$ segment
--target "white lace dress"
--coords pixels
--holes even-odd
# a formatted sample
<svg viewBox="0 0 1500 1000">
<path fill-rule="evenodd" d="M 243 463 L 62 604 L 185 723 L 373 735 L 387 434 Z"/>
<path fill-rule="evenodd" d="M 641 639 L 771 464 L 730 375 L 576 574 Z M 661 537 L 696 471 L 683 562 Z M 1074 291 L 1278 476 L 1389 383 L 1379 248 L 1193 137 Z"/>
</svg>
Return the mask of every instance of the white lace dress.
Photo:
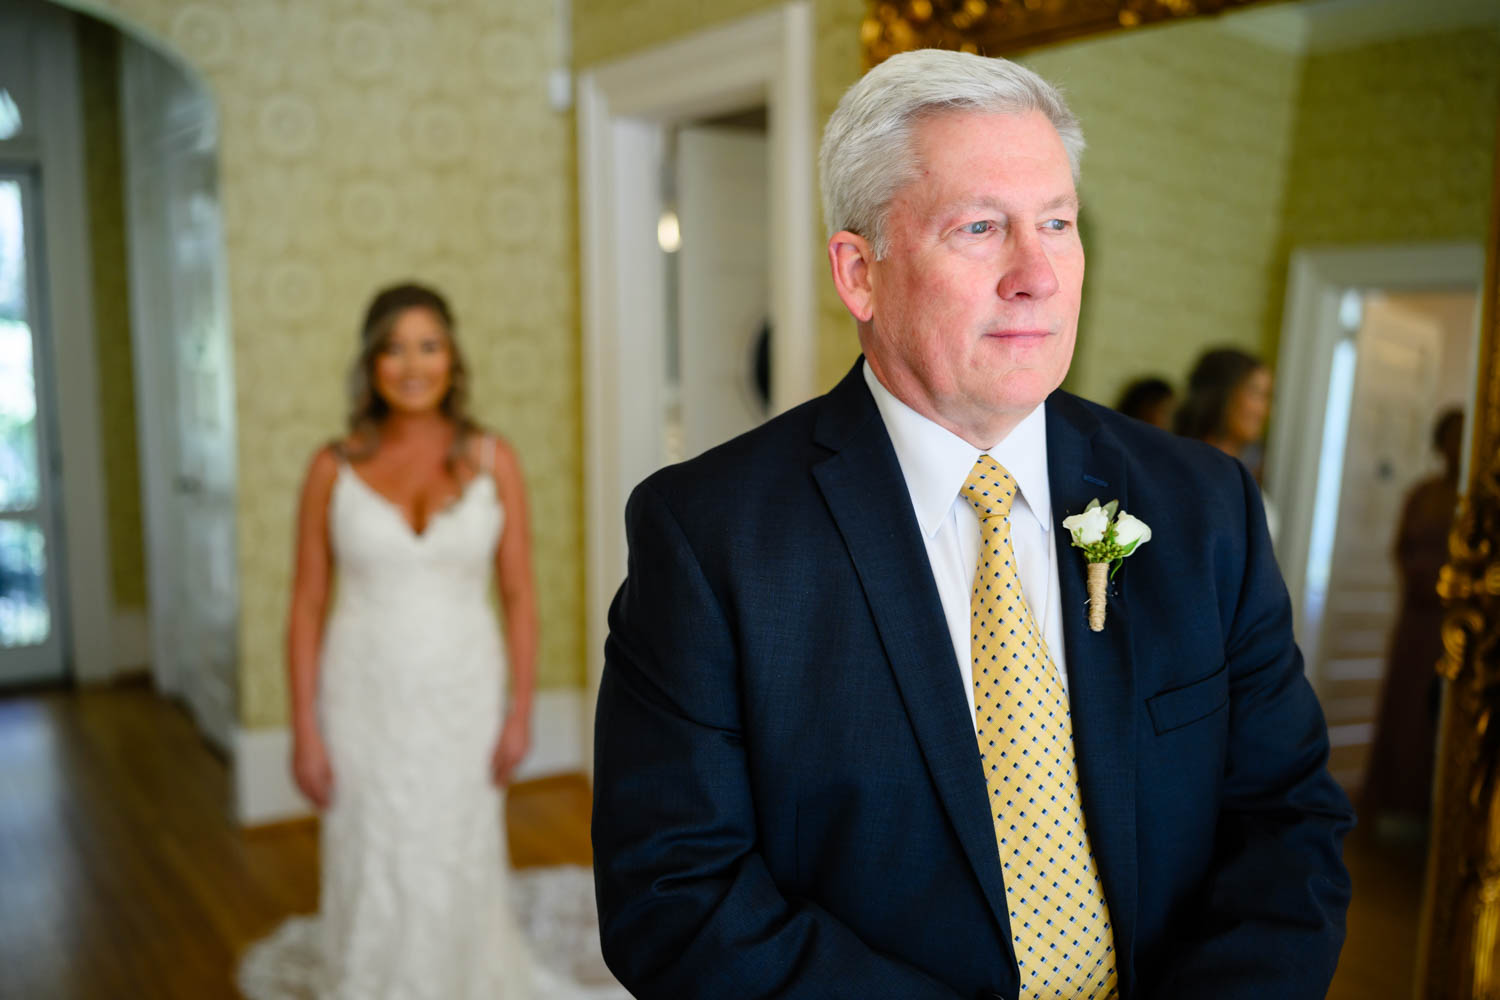
<svg viewBox="0 0 1500 1000">
<path fill-rule="evenodd" d="M 343 464 L 330 500 L 330 532 L 338 579 L 336 607 L 327 624 L 320 668 L 320 713 L 334 778 L 331 806 L 322 818 L 321 915 L 292 919 L 248 952 L 239 967 L 239 989 L 253 1000 L 519 1000 L 523 998 L 626 997 L 599 959 L 591 877 L 583 867 L 511 872 L 503 820 L 504 796 L 491 784 L 487 767 L 501 727 L 505 655 L 488 591 L 504 515 L 490 474 L 478 475 L 453 505 L 431 519 L 424 534 L 413 533 L 402 512 Z"/>
</svg>

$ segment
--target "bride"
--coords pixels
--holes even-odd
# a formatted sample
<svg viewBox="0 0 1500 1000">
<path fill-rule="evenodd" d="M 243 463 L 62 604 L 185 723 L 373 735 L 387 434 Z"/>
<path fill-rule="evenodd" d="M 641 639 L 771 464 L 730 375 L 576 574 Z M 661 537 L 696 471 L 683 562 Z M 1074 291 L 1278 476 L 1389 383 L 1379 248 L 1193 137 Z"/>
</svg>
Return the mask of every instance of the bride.
<svg viewBox="0 0 1500 1000">
<path fill-rule="evenodd" d="M 503 826 L 503 790 L 528 748 L 538 632 L 522 474 L 510 445 L 480 431 L 465 412 L 467 372 L 446 301 L 431 289 L 408 284 L 385 289 L 370 303 L 362 331 L 362 352 L 351 374 L 352 409 L 347 437 L 313 456 L 301 498 L 288 650 L 296 784 L 322 813 L 321 915 L 290 920 L 246 955 L 239 972 L 240 989 L 254 1000 L 313 996 L 327 1000 L 442 1000 L 626 996 L 617 986 L 584 988 L 541 962 L 518 922 Z M 598 949 L 588 874 L 559 869 L 528 878 L 529 926 L 546 930 L 542 950 L 560 964 L 558 952 Z M 497 582 L 505 619 L 504 644 L 489 601 L 491 580 Z M 536 910 L 563 910 L 571 900 L 573 918 Z M 509 667 L 508 703 L 501 675 Z"/>
</svg>

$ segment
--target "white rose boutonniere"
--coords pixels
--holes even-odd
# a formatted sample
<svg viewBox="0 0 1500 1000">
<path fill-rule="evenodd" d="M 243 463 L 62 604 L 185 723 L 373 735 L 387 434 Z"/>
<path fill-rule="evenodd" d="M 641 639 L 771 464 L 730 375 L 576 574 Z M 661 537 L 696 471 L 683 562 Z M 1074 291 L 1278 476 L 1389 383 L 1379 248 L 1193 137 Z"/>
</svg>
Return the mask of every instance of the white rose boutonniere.
<svg viewBox="0 0 1500 1000">
<path fill-rule="evenodd" d="M 1126 549 L 1122 555 L 1129 555 L 1137 545 L 1142 544 L 1150 540 L 1151 536 L 1151 529 L 1142 521 L 1130 514 L 1122 511 L 1117 516 L 1114 524 L 1116 540 L 1118 544 Z"/>
<path fill-rule="evenodd" d="M 1118 500 L 1101 506 L 1095 498 L 1083 512 L 1064 519 L 1063 526 L 1070 532 L 1074 546 L 1082 549 L 1088 564 L 1087 584 L 1090 629 L 1097 632 L 1102 630 L 1105 618 L 1107 581 L 1120 569 L 1124 559 L 1151 539 L 1151 529 L 1144 521 L 1118 509 Z"/>
<path fill-rule="evenodd" d="M 1110 528 L 1110 516 L 1104 508 L 1098 506 L 1095 499 L 1094 505 L 1088 508 L 1081 514 L 1070 516 L 1063 521 L 1064 527 L 1072 533 L 1074 546 L 1084 546 L 1093 545 L 1102 541 Z"/>
</svg>

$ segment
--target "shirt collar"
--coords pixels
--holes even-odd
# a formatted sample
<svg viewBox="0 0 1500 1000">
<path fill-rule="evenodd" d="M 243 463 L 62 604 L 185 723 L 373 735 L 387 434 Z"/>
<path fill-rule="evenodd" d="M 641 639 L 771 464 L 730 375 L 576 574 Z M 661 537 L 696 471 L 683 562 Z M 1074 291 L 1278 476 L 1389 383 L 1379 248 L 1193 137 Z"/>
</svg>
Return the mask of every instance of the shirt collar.
<svg viewBox="0 0 1500 1000">
<path fill-rule="evenodd" d="M 893 444 L 923 536 L 931 538 L 941 527 L 981 452 L 975 447 L 903 403 L 877 379 L 866 362 L 861 369 L 873 397 Z M 1038 522 L 1044 532 L 1050 531 L 1051 522 L 1045 411 L 1044 405 L 1038 405 L 1000 442 L 984 452 L 1001 464 L 1017 482 L 1021 503 Z"/>
</svg>

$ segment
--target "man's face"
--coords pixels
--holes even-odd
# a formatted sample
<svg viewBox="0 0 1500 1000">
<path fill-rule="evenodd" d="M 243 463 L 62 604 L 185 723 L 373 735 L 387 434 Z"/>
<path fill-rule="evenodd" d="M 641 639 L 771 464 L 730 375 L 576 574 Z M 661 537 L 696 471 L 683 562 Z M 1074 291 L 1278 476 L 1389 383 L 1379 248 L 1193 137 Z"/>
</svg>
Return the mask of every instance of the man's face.
<svg viewBox="0 0 1500 1000">
<path fill-rule="evenodd" d="M 920 121 L 913 133 L 913 150 L 921 172 L 895 195 L 886 215 L 887 256 L 869 263 L 870 322 L 862 325 L 863 347 L 874 372 L 902 401 L 980 447 L 992 446 L 1063 381 L 1074 349 L 1085 259 L 1077 230 L 1078 203 L 1067 154 L 1054 128 L 1040 111 L 1019 115 L 957 111 L 939 113 Z"/>
</svg>

